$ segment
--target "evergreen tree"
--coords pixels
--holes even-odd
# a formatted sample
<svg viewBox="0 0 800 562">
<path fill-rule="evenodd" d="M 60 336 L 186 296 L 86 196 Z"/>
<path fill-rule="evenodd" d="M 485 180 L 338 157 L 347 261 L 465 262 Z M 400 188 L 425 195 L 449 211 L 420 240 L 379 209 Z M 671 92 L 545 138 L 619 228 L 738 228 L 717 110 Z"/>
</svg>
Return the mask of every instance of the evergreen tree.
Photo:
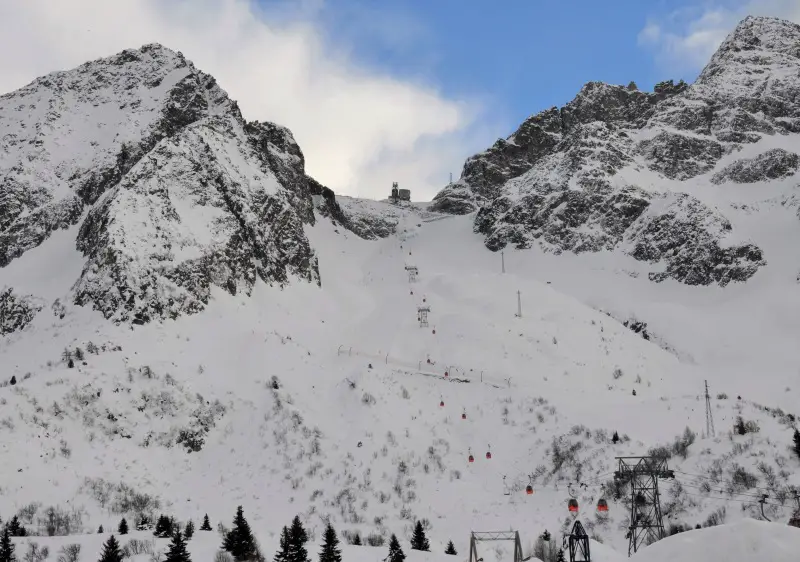
<svg viewBox="0 0 800 562">
<path fill-rule="evenodd" d="M 163 514 L 159 516 L 154 532 L 154 535 L 158 537 L 165 538 L 172 536 L 173 532 L 174 520 Z"/>
<path fill-rule="evenodd" d="M 362 540 L 359 533 L 357 532 L 356 532 L 352 542 L 352 545 L 359 546 L 363 545 L 362 544 Z"/>
<path fill-rule="evenodd" d="M 282 530 L 279 545 L 279 549 L 274 558 L 272 562 L 289 562 L 289 550 L 290 538 L 289 531 L 288 527 L 284 526 Z"/>
<path fill-rule="evenodd" d="M 10 384 L 13 385 L 11 386 L 16 385 L 17 381 L 15 376 L 13 374 L 10 380 Z"/>
<path fill-rule="evenodd" d="M 127 522 L 125 518 L 122 518 L 119 524 L 118 528 L 118 532 L 120 535 L 124 535 L 128 534 L 129 530 Z"/>
<path fill-rule="evenodd" d="M 120 550 L 119 544 L 114 536 L 112 534 L 104 545 L 102 554 L 99 562 L 122 562 L 122 554 Z"/>
<path fill-rule="evenodd" d="M 190 521 L 192 520 L 188 521 L 185 527 L 184 536 L 187 541 L 191 539 L 194 533 L 194 525 L 192 521 Z"/>
<path fill-rule="evenodd" d="M 16 562 L 16 558 L 14 553 L 15 547 L 10 537 L 11 537 L 10 531 L 8 526 L 6 526 L 2 534 L 2 538 L 0 538 L 0 562 Z"/>
<path fill-rule="evenodd" d="M 104 533 L 104 530 L 103 525 L 100 525 L 98 528 L 98 534 L 100 534 Z"/>
<path fill-rule="evenodd" d="M 290 529 L 290 536 L 297 540 L 302 544 L 305 544 L 308 540 L 308 536 L 306 531 L 303 526 L 301 521 L 298 515 L 296 515 L 292 522 Z"/>
<path fill-rule="evenodd" d="M 236 514 L 233 521 L 233 528 L 226 536 L 223 542 L 223 549 L 229 552 L 237 562 L 256 560 L 258 556 L 258 550 L 255 541 L 248 523 L 244 517 L 242 506 L 238 506 Z"/>
<path fill-rule="evenodd" d="M 566 562 L 564 553 L 563 549 L 559 549 L 558 552 L 556 560 L 556 562 Z"/>
<path fill-rule="evenodd" d="M 457 555 L 457 552 L 452 541 L 452 540 L 448 542 L 445 552 L 445 554 L 452 555 Z"/>
<path fill-rule="evenodd" d="M 204 517 L 203 522 L 200 528 L 201 531 L 212 531 L 212 529 L 210 525 L 209 519 L 207 514 L 205 514 Z"/>
<path fill-rule="evenodd" d="M 411 549 L 415 550 L 426 551 L 430 551 L 430 545 L 428 540 L 425 534 L 421 521 L 417 521 L 415 527 L 412 537 L 411 542 Z"/>
<path fill-rule="evenodd" d="M 165 562 L 191 562 L 189 554 L 186 548 L 186 543 L 180 530 L 179 529 L 174 532 L 172 537 L 172 541 L 167 552 Z"/>
<path fill-rule="evenodd" d="M 301 523 L 299 516 L 295 516 L 289 529 L 288 557 L 288 562 L 309 562 L 307 550 L 304 546 L 308 539 L 307 534 Z"/>
<path fill-rule="evenodd" d="M 800 457 L 800 431 L 797 429 L 795 429 L 793 437 L 794 444 L 793 448 L 799 459 Z"/>
<path fill-rule="evenodd" d="M 20 524 L 17 516 L 14 515 L 8 525 L 10 536 L 15 537 L 21 537 L 26 535 L 25 529 Z"/>
<path fill-rule="evenodd" d="M 614 431 L 612 438 L 612 442 L 615 444 L 617 444 L 620 440 L 620 438 L 617 431 Z"/>
<path fill-rule="evenodd" d="M 342 562 L 341 550 L 338 547 L 339 541 L 335 531 L 331 524 L 327 525 L 324 535 L 322 549 L 319 555 L 319 562 Z"/>
<path fill-rule="evenodd" d="M 405 554 L 403 553 L 396 535 L 392 534 L 390 539 L 389 548 L 389 554 L 386 562 L 404 562 L 405 558 Z"/>
</svg>

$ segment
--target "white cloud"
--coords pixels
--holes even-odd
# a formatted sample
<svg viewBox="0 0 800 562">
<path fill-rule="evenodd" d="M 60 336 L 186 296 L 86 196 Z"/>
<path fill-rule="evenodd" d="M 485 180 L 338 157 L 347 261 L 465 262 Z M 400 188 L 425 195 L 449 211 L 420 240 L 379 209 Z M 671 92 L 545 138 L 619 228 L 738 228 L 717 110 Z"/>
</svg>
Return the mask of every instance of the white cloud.
<svg viewBox="0 0 800 562">
<path fill-rule="evenodd" d="M 696 72 L 705 65 L 727 35 L 732 31 L 739 21 L 748 15 L 779 17 L 800 23 L 800 0 L 718 0 L 712 3 L 704 2 L 703 7 L 684 9 L 672 13 L 658 20 L 650 20 L 640 32 L 638 37 L 640 45 L 654 49 L 658 62 L 671 71 L 684 72 Z"/>
<path fill-rule="evenodd" d="M 0 93 L 21 87 L 37 76 L 154 41 L 182 52 L 201 69 L 215 76 L 218 81 L 239 104 L 246 119 L 270 120 L 290 127 L 306 156 L 308 172 L 340 193 L 384 197 L 393 178 L 411 188 L 415 198 L 429 198 L 446 183 L 448 171 L 459 172 L 465 156 L 482 144 L 466 140 L 477 116 L 478 104 L 463 100 L 448 99 L 430 87 L 360 68 L 348 55 L 346 45 L 337 50 L 322 40 L 323 33 L 313 22 L 313 13 L 319 10 L 321 0 L 306 0 L 298 4 L 298 13 L 311 12 L 305 17 L 267 19 L 244 0 L 0 0 L 0 75 Z"/>
</svg>

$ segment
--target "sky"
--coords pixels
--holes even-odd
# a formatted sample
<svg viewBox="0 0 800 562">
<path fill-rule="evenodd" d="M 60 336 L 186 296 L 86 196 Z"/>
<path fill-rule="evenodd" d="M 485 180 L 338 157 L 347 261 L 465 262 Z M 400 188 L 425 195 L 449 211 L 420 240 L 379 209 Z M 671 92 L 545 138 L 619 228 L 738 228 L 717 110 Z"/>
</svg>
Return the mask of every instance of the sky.
<svg viewBox="0 0 800 562">
<path fill-rule="evenodd" d="M 624 84 L 634 80 L 641 89 L 651 89 L 654 83 L 667 78 L 693 80 L 724 37 L 748 14 L 777 16 L 800 22 L 800 0 L 506 0 L 495 2 L 481 0 L 113 0 L 0 0 L 0 92 L 11 91 L 48 72 L 75 67 L 83 62 L 155 41 L 183 53 L 200 69 L 211 74 L 239 104 L 246 119 L 274 121 L 291 128 L 305 155 L 308 173 L 340 194 L 383 199 L 394 181 L 411 190 L 413 200 L 428 200 L 453 177 L 459 177 L 464 159 L 512 133 L 525 118 L 541 110 L 569 102 L 588 80 Z"/>
</svg>

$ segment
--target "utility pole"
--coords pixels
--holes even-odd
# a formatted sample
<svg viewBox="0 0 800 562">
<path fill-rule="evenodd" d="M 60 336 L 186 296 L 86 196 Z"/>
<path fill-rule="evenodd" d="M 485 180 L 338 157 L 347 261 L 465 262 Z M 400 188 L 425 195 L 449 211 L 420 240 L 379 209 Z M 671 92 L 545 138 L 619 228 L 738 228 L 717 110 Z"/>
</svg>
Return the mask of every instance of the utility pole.
<svg viewBox="0 0 800 562">
<path fill-rule="evenodd" d="M 705 382 L 705 392 L 706 414 L 706 436 L 715 436 L 715 431 L 710 401 L 710 397 L 708 387 L 707 380 L 703 382 Z"/>
<path fill-rule="evenodd" d="M 619 462 L 618 470 L 614 474 L 615 481 L 619 483 L 631 483 L 631 498 L 630 519 L 628 536 L 629 540 L 628 556 L 636 552 L 642 546 L 646 546 L 663 538 L 665 534 L 660 503 L 660 494 L 658 488 L 658 479 L 663 478 L 674 478 L 674 472 L 668 468 L 666 459 L 649 456 L 641 457 L 615 457 Z"/>
<path fill-rule="evenodd" d="M 502 273 L 505 273 L 504 258 L 504 251 L 501 251 L 501 259 L 502 269 Z"/>
<path fill-rule="evenodd" d="M 452 184 L 453 183 L 452 176 L 452 172 L 450 172 L 450 182 L 448 183 Z"/>
<path fill-rule="evenodd" d="M 516 315 L 516 316 L 520 318 L 522 317 L 521 304 L 521 293 L 518 289 L 517 293 L 518 297 L 518 311 Z"/>
</svg>

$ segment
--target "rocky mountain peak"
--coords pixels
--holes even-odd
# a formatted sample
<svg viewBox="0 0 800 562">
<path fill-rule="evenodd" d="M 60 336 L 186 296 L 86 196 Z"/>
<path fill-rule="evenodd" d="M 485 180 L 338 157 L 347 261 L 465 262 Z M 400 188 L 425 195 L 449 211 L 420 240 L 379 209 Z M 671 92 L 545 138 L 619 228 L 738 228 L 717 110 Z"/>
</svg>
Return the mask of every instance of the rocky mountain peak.
<svg viewBox="0 0 800 562">
<path fill-rule="evenodd" d="M 697 180 L 705 185 L 740 184 L 785 180 L 796 174 L 798 154 L 771 141 L 745 158 L 734 159 L 734 154 L 771 136 L 800 134 L 800 25 L 778 19 L 748 17 L 728 36 L 695 83 L 667 81 L 658 83 L 652 92 L 642 92 L 632 83 L 624 87 L 590 81 L 565 107 L 549 109 L 527 119 L 513 134 L 466 160 L 460 179 L 444 188 L 433 200 L 432 210 L 461 214 L 477 211 L 474 230 L 486 236 L 486 246 L 494 252 L 510 244 L 522 249 L 537 244 L 546 251 L 559 252 L 615 251 L 653 265 L 647 276 L 656 282 L 670 278 L 692 285 L 746 281 L 766 262 L 762 249 L 736 231 L 736 223 L 727 217 L 728 208 L 717 208 L 697 198 L 692 191 Z M 682 181 L 687 192 L 679 192 Z"/>
<path fill-rule="evenodd" d="M 800 64 L 800 25 L 777 18 L 749 16 L 740 22 L 736 28 L 725 39 L 695 82 L 695 88 L 712 89 L 717 97 L 742 96 L 772 96 L 780 98 L 787 94 L 787 86 L 797 86 L 798 78 L 797 71 Z"/>
<path fill-rule="evenodd" d="M 285 286 L 292 278 L 320 283 L 317 260 L 302 227 L 314 221 L 314 196 L 322 196 L 316 208 L 348 228 L 348 223 L 332 192 L 306 175 L 303 154 L 289 129 L 270 122 L 245 122 L 237 106 L 211 76 L 199 70 L 181 54 L 158 44 L 150 44 L 42 77 L 0 99 L 0 268 L 73 225 L 79 225 L 75 244 L 88 260 L 69 297 L 77 304 L 91 306 L 115 321 L 141 323 L 203 310 L 215 286 L 231 293 L 249 293 L 256 281 Z"/>
</svg>

